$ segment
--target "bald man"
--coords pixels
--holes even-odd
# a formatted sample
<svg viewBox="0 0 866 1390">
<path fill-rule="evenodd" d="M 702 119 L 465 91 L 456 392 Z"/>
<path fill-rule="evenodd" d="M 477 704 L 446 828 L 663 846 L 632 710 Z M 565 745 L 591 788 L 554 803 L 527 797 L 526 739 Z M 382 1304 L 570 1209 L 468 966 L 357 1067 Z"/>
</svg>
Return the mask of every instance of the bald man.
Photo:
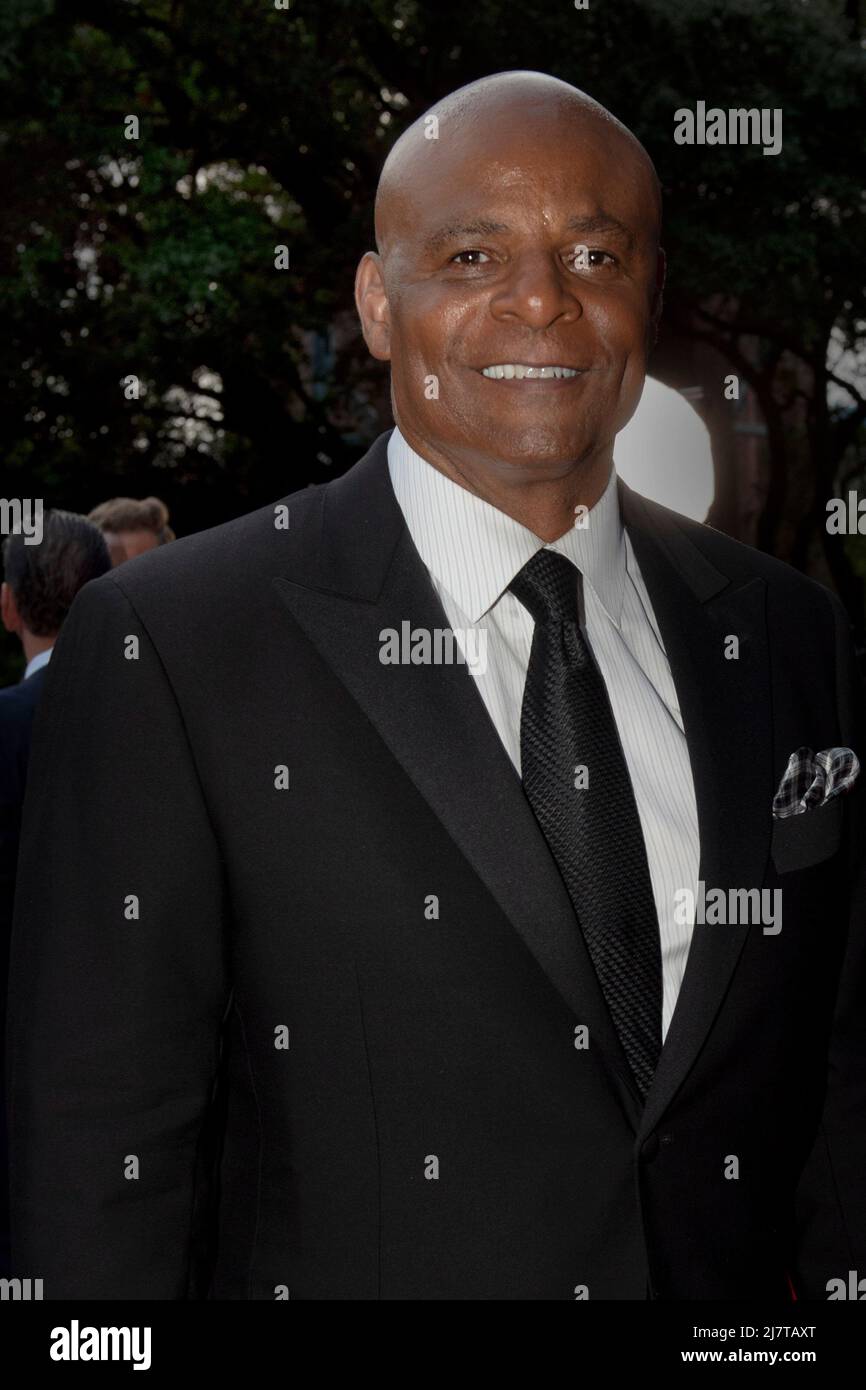
<svg viewBox="0 0 866 1390">
<path fill-rule="evenodd" d="M 636 408 L 661 307 L 660 191 L 651 160 L 632 134 L 584 93 L 540 73 L 502 73 L 452 94 L 403 133 L 386 160 L 376 203 L 376 244 L 357 270 L 357 307 L 370 353 L 390 365 L 394 424 L 343 478 L 123 565 L 78 598 L 50 664 L 25 825 L 13 954 L 11 1104 L 14 1272 L 43 1279 L 45 1298 L 516 1300 L 820 1300 L 866 1261 L 864 1242 L 864 908 L 853 905 L 863 811 L 849 627 L 834 596 L 780 563 L 642 499 L 616 480 L 613 441 Z M 134 762 L 136 798 L 122 782 Z"/>
</svg>

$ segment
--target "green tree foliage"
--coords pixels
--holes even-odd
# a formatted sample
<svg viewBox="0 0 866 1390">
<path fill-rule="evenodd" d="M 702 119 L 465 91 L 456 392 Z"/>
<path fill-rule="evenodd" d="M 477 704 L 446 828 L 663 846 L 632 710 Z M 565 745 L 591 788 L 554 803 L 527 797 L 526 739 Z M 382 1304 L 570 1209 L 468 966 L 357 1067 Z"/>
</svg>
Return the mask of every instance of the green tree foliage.
<svg viewBox="0 0 866 1390">
<path fill-rule="evenodd" d="M 352 328 L 352 282 L 358 255 L 372 243 L 372 199 L 379 167 L 394 136 L 438 97 L 477 76 L 518 66 L 549 71 L 588 90 L 635 130 L 655 158 L 665 189 L 671 331 L 712 341 L 756 389 L 770 429 L 771 487 L 763 543 L 805 566 L 821 531 L 822 506 L 844 473 L 857 474 L 865 404 L 862 383 L 838 387 L 839 409 L 827 410 L 827 346 L 863 351 L 863 191 L 858 155 L 863 58 L 855 5 L 838 0 L 594 0 L 582 11 L 567 0 L 527 5 L 301 0 L 279 10 L 273 0 L 20 0 L 0 18 L 0 179 L 0 302 L 7 327 L 0 348 L 7 401 L 0 425 L 9 490 L 82 510 L 114 492 L 164 495 L 180 532 L 223 520 L 346 466 L 386 420 L 387 382 Z M 673 139 L 675 109 L 707 105 L 782 108 L 784 148 L 775 158 L 754 147 L 677 146 Z M 850 569 L 841 543 L 830 558 L 841 585 Z M 129 400 L 121 383 L 131 373 L 142 379 L 141 398 Z M 290 269 L 273 268 L 277 244 L 290 247 Z M 139 117 L 139 139 L 123 136 L 128 114 Z"/>
</svg>

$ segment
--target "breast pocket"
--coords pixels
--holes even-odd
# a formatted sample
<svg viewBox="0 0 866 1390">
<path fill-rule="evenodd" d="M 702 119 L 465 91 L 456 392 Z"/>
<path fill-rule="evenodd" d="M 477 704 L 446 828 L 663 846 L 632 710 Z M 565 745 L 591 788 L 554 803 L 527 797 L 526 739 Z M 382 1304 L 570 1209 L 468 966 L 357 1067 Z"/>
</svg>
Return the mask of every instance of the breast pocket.
<svg viewBox="0 0 866 1390">
<path fill-rule="evenodd" d="M 834 855 L 840 847 L 843 823 L 843 806 L 841 797 L 835 797 L 821 806 L 786 818 L 774 820 L 771 845 L 772 858 L 777 872 L 786 873 L 809 868 Z"/>
</svg>

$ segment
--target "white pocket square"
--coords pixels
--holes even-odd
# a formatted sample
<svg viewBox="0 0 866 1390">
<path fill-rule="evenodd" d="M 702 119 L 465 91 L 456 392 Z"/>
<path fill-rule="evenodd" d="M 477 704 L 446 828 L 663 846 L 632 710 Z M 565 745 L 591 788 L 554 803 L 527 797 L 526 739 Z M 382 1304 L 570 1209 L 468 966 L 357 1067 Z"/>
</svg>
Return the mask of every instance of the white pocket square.
<svg viewBox="0 0 866 1390">
<path fill-rule="evenodd" d="M 824 804 L 852 786 L 860 772 L 860 764 L 856 754 L 850 748 L 834 747 L 816 753 L 808 747 L 801 747 L 791 754 L 785 772 L 773 801 L 773 817 L 779 819 L 788 818 Z"/>
</svg>

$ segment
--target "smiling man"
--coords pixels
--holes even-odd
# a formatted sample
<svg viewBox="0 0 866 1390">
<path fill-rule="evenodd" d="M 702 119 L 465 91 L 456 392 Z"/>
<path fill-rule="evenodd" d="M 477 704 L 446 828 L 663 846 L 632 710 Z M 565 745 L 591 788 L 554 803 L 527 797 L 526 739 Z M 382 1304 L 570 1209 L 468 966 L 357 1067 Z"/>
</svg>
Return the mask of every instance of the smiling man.
<svg viewBox="0 0 866 1390">
<path fill-rule="evenodd" d="M 10 1045 L 14 1273 L 44 1279 L 44 1297 L 425 1300 L 821 1299 L 866 1258 L 866 1011 L 859 714 L 847 624 L 837 599 L 784 565 L 639 498 L 616 478 L 613 441 L 636 408 L 661 305 L 660 194 L 652 163 L 634 136 L 583 93 L 541 73 L 503 73 L 453 93 L 402 135 L 384 166 L 376 206 L 376 246 L 359 264 L 356 301 L 370 352 L 390 366 L 395 424 L 342 479 L 130 562 L 88 587 L 73 607 L 50 666 L 26 811 L 13 946 Z M 432 658 L 449 632 L 465 645 L 468 663 Z M 381 659 L 384 635 L 409 631 L 400 661 Z M 765 897 L 780 905 L 769 931 L 759 910 Z M 127 766 L 136 765 L 136 798 L 123 794 Z"/>
<path fill-rule="evenodd" d="M 357 299 L 367 342 L 373 355 L 391 362 L 393 414 L 402 438 L 440 471 L 519 520 L 544 539 L 555 539 L 573 523 L 575 504 L 594 505 L 608 484 L 613 438 L 635 412 L 642 390 L 648 352 L 661 304 L 664 258 L 659 246 L 661 195 L 653 164 L 637 140 L 598 103 L 553 78 L 531 74 L 502 74 L 459 91 L 437 107 L 437 139 L 423 117 L 398 140 L 383 169 L 376 201 L 377 254 L 363 257 L 357 277 Z"/>
</svg>

